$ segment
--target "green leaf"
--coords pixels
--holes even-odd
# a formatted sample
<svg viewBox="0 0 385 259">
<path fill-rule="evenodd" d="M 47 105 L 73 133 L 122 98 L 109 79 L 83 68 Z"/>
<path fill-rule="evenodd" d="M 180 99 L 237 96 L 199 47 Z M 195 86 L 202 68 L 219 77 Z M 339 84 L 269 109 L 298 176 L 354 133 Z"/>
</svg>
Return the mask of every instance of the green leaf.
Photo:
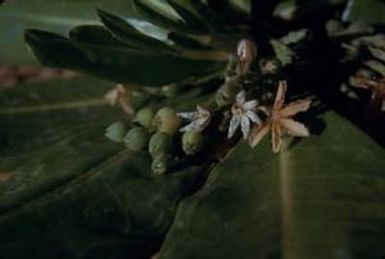
<svg viewBox="0 0 385 259">
<path fill-rule="evenodd" d="M 98 10 L 98 14 L 106 28 L 110 30 L 112 34 L 122 41 L 141 49 L 153 50 L 172 51 L 172 48 L 166 44 L 158 40 L 145 35 L 139 31 L 132 25 L 130 24 L 122 18 L 111 14 L 102 10 Z"/>
<path fill-rule="evenodd" d="M 111 108 L 103 98 L 105 92 L 110 89 L 111 84 L 95 80 L 79 78 L 79 79 L 40 84 L 24 85 L 14 89 L 0 90 L 0 182 L 0 253 L 2 258 L 53 258 L 59 255 L 65 258 L 129 258 L 136 259 L 149 258 L 172 222 L 177 204 L 190 181 L 194 178 L 198 167 L 183 168 L 172 174 L 161 177 L 153 177 L 150 167 L 151 163 L 149 155 L 144 152 L 133 153 L 125 149 L 123 145 L 114 143 L 104 137 L 104 130 L 111 122 L 126 116 L 116 108 Z M 190 94 L 175 100 L 171 105 L 178 107 L 178 103 L 193 106 L 195 98 L 200 96 Z M 143 101 L 133 102 L 136 107 L 143 105 Z"/>
<path fill-rule="evenodd" d="M 372 70 L 378 73 L 382 76 L 385 76 L 385 67 L 384 63 L 383 63 L 379 61 L 374 60 L 371 60 L 367 61 L 363 64 Z"/>
<path fill-rule="evenodd" d="M 230 3 L 237 8 L 247 14 L 251 14 L 252 8 L 252 2 L 254 1 L 248 0 L 230 0 Z"/>
<path fill-rule="evenodd" d="M 385 198 L 385 153 L 382 147 L 348 122 L 332 112 L 323 115 L 327 128 L 320 136 L 313 136 L 291 145 L 278 155 L 272 154 L 270 144 L 267 139 L 252 151 L 244 142 L 237 146 L 226 161 L 215 168 L 205 186 L 197 193 L 180 204 L 176 218 L 161 250 L 160 258 L 175 259 L 250 258 L 293 258 L 298 259 L 321 258 L 382 258 L 384 254 L 385 228 L 384 204 Z"/>
<path fill-rule="evenodd" d="M 112 45 L 100 44 L 97 38 L 95 43 L 85 43 L 77 44 L 57 34 L 36 30 L 30 30 L 25 33 L 26 42 L 39 61 L 46 66 L 59 67 L 75 70 L 105 78 L 119 82 L 125 82 L 151 86 L 159 86 L 183 80 L 192 77 L 199 77 L 223 70 L 225 64 L 221 61 L 199 60 L 199 58 L 208 58 L 197 53 L 196 59 L 187 59 L 176 56 L 146 51 L 139 51 L 116 44 Z"/>
<path fill-rule="evenodd" d="M 284 66 L 292 63 L 295 56 L 295 54 L 292 50 L 291 48 L 281 42 L 282 41 L 275 40 L 274 39 L 270 41 L 270 43 L 272 46 L 275 53 L 276 57 Z"/>
<path fill-rule="evenodd" d="M 20 0 L 16 1 L 8 1 L 3 4 L 0 9 L 0 43 L 0 64 L 18 64 L 33 63 L 32 57 L 26 50 L 23 36 L 24 32 L 27 28 L 38 28 L 46 30 L 54 31 L 58 33 L 66 34 L 71 27 L 86 24 L 95 24 L 99 23 L 94 13 L 95 7 L 104 8 L 122 15 L 127 15 L 132 14 L 131 3 L 125 0 L 116 0 L 112 1 L 108 0 L 57 0 L 53 1 L 45 0 Z"/>
<path fill-rule="evenodd" d="M 160 11 L 150 7 L 144 3 L 139 0 L 134 0 L 135 5 L 135 9 L 137 13 L 142 19 L 150 22 L 160 27 L 173 31 L 181 33 L 189 33 L 196 34 L 197 31 L 182 23 L 180 19 L 176 19 L 166 13 Z M 170 7 L 174 12 L 174 10 Z"/>
<path fill-rule="evenodd" d="M 365 24 L 381 24 L 385 23 L 385 2 L 378 0 L 349 0 L 345 9 L 342 19 L 345 21 L 360 23 Z"/>
<path fill-rule="evenodd" d="M 203 32 L 204 33 L 209 31 L 208 25 L 204 20 L 203 18 L 199 17 L 199 16 L 188 9 L 177 3 L 176 1 L 172 0 L 167 0 L 167 1 L 179 15 L 187 26 L 194 29 L 194 30 Z"/>
<path fill-rule="evenodd" d="M 98 25 L 81 25 L 83 26 L 78 26 L 70 30 L 69 34 L 69 38 L 73 41 L 77 43 L 92 44 L 98 45 L 113 46 L 124 48 L 139 48 L 133 44 L 130 44 L 126 42 L 123 42 L 112 36 L 110 32 L 102 26 Z"/>
<path fill-rule="evenodd" d="M 209 47 L 204 45 L 200 42 L 194 39 L 189 37 L 182 34 L 172 32 L 168 34 L 168 38 L 172 41 L 178 46 L 183 47 L 181 48 L 198 49 L 208 49 Z"/>
</svg>

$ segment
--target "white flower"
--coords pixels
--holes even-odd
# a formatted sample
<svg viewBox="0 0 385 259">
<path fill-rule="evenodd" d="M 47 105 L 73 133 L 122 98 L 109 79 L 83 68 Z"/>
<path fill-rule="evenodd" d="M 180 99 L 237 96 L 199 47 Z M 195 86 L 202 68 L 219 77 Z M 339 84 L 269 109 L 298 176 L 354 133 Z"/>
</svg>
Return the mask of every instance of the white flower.
<svg viewBox="0 0 385 259">
<path fill-rule="evenodd" d="M 178 113 L 178 117 L 179 116 L 192 122 L 180 129 L 181 132 L 194 131 L 201 131 L 206 128 L 209 123 L 210 123 L 211 117 L 211 112 L 207 109 L 203 107 L 198 105 L 197 107 L 197 111 L 191 112 L 184 112 Z"/>
<path fill-rule="evenodd" d="M 228 132 L 228 138 L 231 138 L 235 133 L 238 127 L 241 126 L 241 130 L 243 134 L 244 139 L 248 139 L 247 138 L 249 134 L 251 125 L 250 121 L 260 125 L 262 122 L 258 115 L 256 114 L 255 110 L 258 104 L 257 100 L 246 101 L 246 96 L 245 91 L 241 91 L 236 97 L 236 101 L 233 105 L 231 110 L 233 115 L 230 124 Z"/>
</svg>

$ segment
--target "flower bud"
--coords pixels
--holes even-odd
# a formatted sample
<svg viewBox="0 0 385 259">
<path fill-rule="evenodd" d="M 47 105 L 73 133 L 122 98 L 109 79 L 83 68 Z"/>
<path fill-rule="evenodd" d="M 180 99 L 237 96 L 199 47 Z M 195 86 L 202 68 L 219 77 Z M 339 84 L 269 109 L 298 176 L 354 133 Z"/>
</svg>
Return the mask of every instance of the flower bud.
<svg viewBox="0 0 385 259">
<path fill-rule="evenodd" d="M 122 121 L 118 121 L 111 124 L 111 125 L 106 128 L 105 135 L 109 140 L 120 143 L 123 142 L 123 139 L 127 129 L 126 125 Z"/>
<path fill-rule="evenodd" d="M 167 134 L 160 132 L 156 132 L 150 139 L 149 144 L 148 149 L 149 147 L 149 153 L 154 157 L 167 154 L 171 151 L 172 141 L 171 137 Z"/>
<path fill-rule="evenodd" d="M 166 155 L 159 155 L 154 157 L 152 163 L 152 168 L 151 166 L 152 172 L 156 175 L 161 175 L 165 173 L 167 171 L 168 167 L 168 159 Z"/>
<path fill-rule="evenodd" d="M 154 112 L 152 108 L 147 107 L 139 110 L 136 114 L 136 119 L 140 125 L 141 125 L 146 129 L 150 131 L 154 130 L 153 129 L 152 121 L 153 121 L 154 116 Z"/>
<path fill-rule="evenodd" d="M 203 146 L 203 137 L 201 133 L 202 132 L 194 131 L 187 131 L 189 132 L 185 132 L 182 137 L 182 148 L 184 152 L 188 155 L 192 155 L 195 154 L 201 150 Z"/>
<path fill-rule="evenodd" d="M 124 142 L 127 146 L 129 148 L 134 151 L 139 151 L 145 149 L 148 143 L 149 138 L 149 134 L 147 133 L 145 129 L 138 127 L 134 127 L 127 132 L 124 138 Z"/>
<path fill-rule="evenodd" d="M 159 132 L 162 132 L 170 135 L 171 136 L 178 132 L 179 128 L 181 127 L 182 121 L 180 117 L 179 117 L 174 109 L 168 107 L 164 107 L 159 110 L 156 115 L 153 122 L 154 126 L 156 127 Z"/>
<path fill-rule="evenodd" d="M 241 40 L 240 40 L 237 46 L 237 54 L 241 64 L 241 74 L 246 74 L 249 70 L 252 63 L 255 59 L 257 55 L 257 47 L 255 43 L 252 40 L 248 39 L 243 39 Z"/>
</svg>

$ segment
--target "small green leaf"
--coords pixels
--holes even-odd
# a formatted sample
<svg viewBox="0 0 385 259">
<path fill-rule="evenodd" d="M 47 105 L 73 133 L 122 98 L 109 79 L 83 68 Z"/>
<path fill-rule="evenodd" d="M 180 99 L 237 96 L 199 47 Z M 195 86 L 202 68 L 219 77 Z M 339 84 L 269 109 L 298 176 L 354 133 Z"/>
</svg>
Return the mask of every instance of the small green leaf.
<svg viewBox="0 0 385 259">
<path fill-rule="evenodd" d="M 197 31 L 201 31 L 204 33 L 209 31 L 208 24 L 200 17 L 199 16 L 188 9 L 177 3 L 176 1 L 172 0 L 168 0 L 166 1 L 170 4 L 183 20 L 188 27 L 192 28 Z"/>
<path fill-rule="evenodd" d="M 208 49 L 209 47 L 202 44 L 198 41 L 192 38 L 185 35 L 173 32 L 171 32 L 168 34 L 168 38 L 172 41 L 178 46 L 183 47 L 181 48 L 196 49 Z"/>
<path fill-rule="evenodd" d="M 277 40 L 271 40 L 270 42 L 274 50 L 276 57 L 284 66 L 292 63 L 295 56 L 295 54 L 289 47 Z"/>
<path fill-rule="evenodd" d="M 234 6 L 240 10 L 242 10 L 244 13 L 251 14 L 252 8 L 252 2 L 254 1 L 248 0 L 230 0 L 230 3 Z"/>
<path fill-rule="evenodd" d="M 385 67 L 384 63 L 381 62 L 376 60 L 370 60 L 366 62 L 363 64 L 372 70 L 380 74 L 385 77 Z"/>
<path fill-rule="evenodd" d="M 139 0 L 134 0 L 135 6 L 137 13 L 142 19 L 150 22 L 156 25 L 169 30 L 171 31 L 175 31 L 181 33 L 193 33 L 193 34 L 197 33 L 196 30 L 191 29 L 190 27 L 184 24 L 180 21 L 171 19 L 168 17 L 155 10 L 143 3 Z"/>
<path fill-rule="evenodd" d="M 385 23 L 385 3 L 380 0 L 348 0 L 342 19 L 345 21 L 366 24 L 381 24 Z"/>
<path fill-rule="evenodd" d="M 282 37 L 279 41 L 284 44 L 287 45 L 294 44 L 299 42 L 305 39 L 309 31 L 306 29 L 302 29 L 297 31 L 292 31 L 287 34 L 286 36 Z"/>
</svg>

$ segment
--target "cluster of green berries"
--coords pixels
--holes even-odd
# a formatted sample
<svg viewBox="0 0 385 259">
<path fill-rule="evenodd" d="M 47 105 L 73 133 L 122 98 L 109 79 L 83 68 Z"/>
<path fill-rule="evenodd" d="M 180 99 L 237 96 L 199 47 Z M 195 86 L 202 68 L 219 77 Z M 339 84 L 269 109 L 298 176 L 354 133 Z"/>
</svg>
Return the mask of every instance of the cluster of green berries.
<svg viewBox="0 0 385 259">
<path fill-rule="evenodd" d="M 142 151 L 147 149 L 152 158 L 152 170 L 154 174 L 163 174 L 168 170 L 170 162 L 175 151 L 174 147 L 179 137 L 181 138 L 182 148 L 185 154 L 190 155 L 195 154 L 201 150 L 203 143 L 203 137 L 200 131 L 190 131 L 182 133 L 180 131 L 183 122 L 175 110 L 169 107 L 163 107 L 156 112 L 151 108 L 143 108 L 137 111 L 135 118 L 129 128 L 125 122 L 119 121 L 112 124 L 106 129 L 105 136 L 112 141 L 125 144 L 130 149 L 134 151 Z"/>
</svg>

